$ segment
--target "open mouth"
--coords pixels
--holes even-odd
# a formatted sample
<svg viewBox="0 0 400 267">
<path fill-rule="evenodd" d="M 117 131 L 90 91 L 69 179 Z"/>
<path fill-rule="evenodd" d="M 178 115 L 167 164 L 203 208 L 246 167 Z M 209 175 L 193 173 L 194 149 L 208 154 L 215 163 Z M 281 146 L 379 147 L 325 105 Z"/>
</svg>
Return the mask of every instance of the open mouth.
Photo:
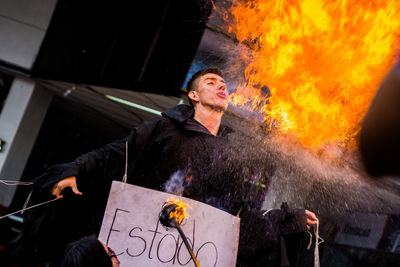
<svg viewBox="0 0 400 267">
<path fill-rule="evenodd" d="M 224 92 L 220 92 L 216 94 L 218 95 L 216 96 L 222 97 L 220 98 L 226 99 L 227 97 L 225 93 Z"/>
</svg>

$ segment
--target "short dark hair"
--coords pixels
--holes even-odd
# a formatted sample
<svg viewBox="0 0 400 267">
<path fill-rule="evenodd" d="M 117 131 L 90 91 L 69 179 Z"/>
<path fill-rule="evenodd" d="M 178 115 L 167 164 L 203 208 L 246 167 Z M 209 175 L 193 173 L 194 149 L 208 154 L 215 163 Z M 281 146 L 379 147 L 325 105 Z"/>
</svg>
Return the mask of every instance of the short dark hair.
<svg viewBox="0 0 400 267">
<path fill-rule="evenodd" d="M 194 74 L 192 76 L 188 82 L 187 85 L 186 89 L 188 95 L 190 91 L 196 90 L 195 86 L 194 88 L 194 83 L 197 78 L 201 77 L 206 74 L 211 73 L 215 74 L 222 77 L 223 79 L 223 72 L 217 67 L 209 67 L 201 69 Z M 193 104 L 190 98 L 188 97 L 190 105 L 193 106 Z"/>
<path fill-rule="evenodd" d="M 193 84 L 196 79 L 206 74 L 211 73 L 216 74 L 222 77 L 223 77 L 223 73 L 222 72 L 219 68 L 215 67 L 207 67 L 209 68 L 205 68 L 201 69 L 194 74 L 192 76 L 188 82 L 186 88 L 188 93 L 191 91 L 197 89 L 193 87 Z"/>
<path fill-rule="evenodd" d="M 106 251 L 103 245 L 97 238 L 91 236 L 89 237 L 85 237 L 77 241 L 71 243 L 67 245 L 64 255 L 60 262 L 59 266 L 62 267 L 73 266 L 82 267 L 91 266 L 108 267 L 112 267 L 112 261 L 110 257 Z"/>
</svg>

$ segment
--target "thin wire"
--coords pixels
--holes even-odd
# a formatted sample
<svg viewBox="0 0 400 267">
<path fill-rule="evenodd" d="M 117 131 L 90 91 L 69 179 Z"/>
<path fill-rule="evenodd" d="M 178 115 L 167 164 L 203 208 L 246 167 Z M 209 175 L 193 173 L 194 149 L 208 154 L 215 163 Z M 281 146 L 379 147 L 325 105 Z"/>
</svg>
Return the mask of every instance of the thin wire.
<svg viewBox="0 0 400 267">
<path fill-rule="evenodd" d="M 26 210 L 27 210 L 43 205 L 57 200 L 61 198 L 54 198 L 56 199 L 51 199 L 51 200 L 40 203 L 18 211 L 5 215 L 0 217 L 0 220 L 4 218 L 8 217 L 17 213 L 24 212 Z"/>
<path fill-rule="evenodd" d="M 21 185 L 33 185 L 33 182 L 25 182 L 21 181 L 9 180 L 0 180 L 0 183 L 2 183 L 6 185 L 12 186 Z"/>
<path fill-rule="evenodd" d="M 128 141 L 126 141 L 125 146 L 126 149 L 125 150 L 126 155 L 125 156 L 125 171 L 122 181 L 123 183 L 127 183 L 127 177 L 128 161 Z"/>
<path fill-rule="evenodd" d="M 263 213 L 263 216 L 265 216 L 272 210 L 274 209 L 270 209 L 268 210 Z"/>
<path fill-rule="evenodd" d="M 33 192 L 33 187 L 28 195 L 27 199 L 25 201 L 23 207 L 23 211 L 22 209 L 21 214 L 23 214 L 23 213 L 26 208 L 28 204 L 30 199 Z"/>
</svg>

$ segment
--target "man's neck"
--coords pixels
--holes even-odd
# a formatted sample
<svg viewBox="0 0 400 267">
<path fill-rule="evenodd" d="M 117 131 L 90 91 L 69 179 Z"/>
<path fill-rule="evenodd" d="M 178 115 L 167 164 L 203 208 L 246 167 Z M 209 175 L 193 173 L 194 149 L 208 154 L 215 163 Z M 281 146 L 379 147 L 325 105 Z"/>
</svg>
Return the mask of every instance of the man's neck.
<svg viewBox="0 0 400 267">
<path fill-rule="evenodd" d="M 221 121 L 224 111 L 220 110 L 213 109 L 209 107 L 208 108 L 202 107 L 204 108 L 199 108 L 195 109 L 194 118 L 197 121 L 207 128 L 212 135 L 217 136 Z"/>
</svg>

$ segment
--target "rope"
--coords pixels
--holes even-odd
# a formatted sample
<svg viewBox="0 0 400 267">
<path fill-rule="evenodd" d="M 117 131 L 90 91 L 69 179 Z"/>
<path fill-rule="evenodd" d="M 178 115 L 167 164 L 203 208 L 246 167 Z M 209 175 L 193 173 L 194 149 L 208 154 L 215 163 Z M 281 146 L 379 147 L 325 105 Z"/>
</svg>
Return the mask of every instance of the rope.
<svg viewBox="0 0 400 267">
<path fill-rule="evenodd" d="M 57 198 L 47 201 L 28 207 L 27 206 L 30 200 L 31 196 L 33 192 L 33 188 L 32 188 L 25 201 L 22 209 L 6 215 L 0 217 L 0 221 L 2 219 L 18 213 L 23 214 L 25 211 L 30 209 L 36 207 L 52 202 L 58 199 L 59 198 Z M 0 183 L 2 183 L 9 186 L 16 186 L 20 185 L 25 186 L 32 185 L 35 183 L 31 182 L 27 182 L 11 180 L 1 180 L 0 178 Z"/>
<path fill-rule="evenodd" d="M 26 210 L 27 210 L 43 205 L 57 200 L 61 198 L 54 198 L 56 199 L 51 199 L 51 200 L 40 203 L 18 211 L 5 215 L 0 217 L 0 220 L 4 218 L 8 217 L 17 213 L 21 212 L 21 213 L 25 211 Z"/>
<path fill-rule="evenodd" d="M 314 256 L 314 267 L 320 267 L 319 252 L 319 245 L 325 241 L 319 236 L 319 221 L 317 221 L 316 226 L 314 226 L 315 241 Z M 308 251 L 311 247 L 312 243 L 312 234 L 308 231 L 307 231 L 310 236 L 310 240 L 308 246 L 307 245 L 307 249 Z"/>
<path fill-rule="evenodd" d="M 319 245 L 325 241 L 319 236 L 319 221 L 317 221 L 316 226 L 314 229 L 315 231 L 315 243 L 316 241 L 314 252 L 314 267 L 320 267 L 319 252 Z"/>
<path fill-rule="evenodd" d="M 308 229 L 307 232 L 309 235 L 310 238 L 307 248 L 308 251 L 311 247 L 312 243 L 312 235 L 310 231 Z"/>
</svg>

